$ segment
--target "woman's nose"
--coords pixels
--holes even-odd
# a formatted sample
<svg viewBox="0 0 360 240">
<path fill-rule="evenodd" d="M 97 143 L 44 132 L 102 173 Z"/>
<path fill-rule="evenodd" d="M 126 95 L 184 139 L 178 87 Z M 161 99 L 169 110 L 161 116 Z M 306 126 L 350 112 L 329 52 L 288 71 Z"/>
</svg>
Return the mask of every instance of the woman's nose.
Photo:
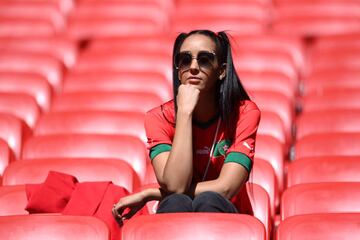
<svg viewBox="0 0 360 240">
<path fill-rule="evenodd" d="M 195 71 L 199 71 L 199 66 L 196 58 L 193 58 L 191 62 L 190 69 L 193 73 Z"/>
</svg>

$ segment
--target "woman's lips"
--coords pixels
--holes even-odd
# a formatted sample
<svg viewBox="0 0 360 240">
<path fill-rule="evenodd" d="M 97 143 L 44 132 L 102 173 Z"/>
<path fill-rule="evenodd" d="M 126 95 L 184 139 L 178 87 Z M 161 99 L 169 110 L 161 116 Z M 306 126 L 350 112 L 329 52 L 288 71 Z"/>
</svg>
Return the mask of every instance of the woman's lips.
<svg viewBox="0 0 360 240">
<path fill-rule="evenodd" d="M 200 83 L 202 79 L 198 77 L 189 77 L 188 79 L 187 77 L 187 82 L 191 84 L 199 84 Z"/>
</svg>

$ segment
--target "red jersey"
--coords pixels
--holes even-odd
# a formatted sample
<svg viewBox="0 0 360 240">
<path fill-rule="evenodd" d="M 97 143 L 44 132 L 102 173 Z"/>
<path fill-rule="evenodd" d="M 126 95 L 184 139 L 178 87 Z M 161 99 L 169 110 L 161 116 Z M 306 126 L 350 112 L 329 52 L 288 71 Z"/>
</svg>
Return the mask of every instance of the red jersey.
<svg viewBox="0 0 360 240">
<path fill-rule="evenodd" d="M 239 104 L 238 109 L 230 121 L 230 126 L 226 127 L 225 122 L 220 120 L 219 116 L 209 121 L 206 125 L 193 122 L 192 132 L 193 134 L 193 182 L 197 182 L 202 181 L 207 167 L 213 142 L 215 142 L 208 171 L 204 181 L 216 179 L 219 175 L 223 164 L 227 162 L 235 162 L 240 164 L 246 168 L 250 173 L 255 151 L 255 144 L 256 134 L 260 118 L 260 111 L 254 102 L 248 100 L 244 100 Z M 175 132 L 175 118 L 174 101 L 172 100 L 151 110 L 146 114 L 145 123 L 145 127 L 148 140 L 148 147 L 150 151 L 150 158 L 153 159 L 159 154 L 166 151 L 170 151 Z"/>
</svg>

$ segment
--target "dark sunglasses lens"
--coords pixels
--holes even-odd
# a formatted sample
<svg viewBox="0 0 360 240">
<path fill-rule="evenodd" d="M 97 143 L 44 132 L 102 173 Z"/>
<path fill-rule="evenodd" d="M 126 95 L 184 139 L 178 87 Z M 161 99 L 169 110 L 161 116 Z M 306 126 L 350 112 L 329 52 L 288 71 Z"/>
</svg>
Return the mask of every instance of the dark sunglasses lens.
<svg viewBox="0 0 360 240">
<path fill-rule="evenodd" d="M 191 64 L 192 60 L 192 56 L 188 53 L 179 53 L 176 58 L 175 61 L 176 67 L 181 68 L 188 68 Z"/>
<path fill-rule="evenodd" d="M 215 59 L 215 55 L 209 52 L 200 52 L 198 55 L 197 60 L 200 67 L 207 68 L 211 67 Z"/>
</svg>

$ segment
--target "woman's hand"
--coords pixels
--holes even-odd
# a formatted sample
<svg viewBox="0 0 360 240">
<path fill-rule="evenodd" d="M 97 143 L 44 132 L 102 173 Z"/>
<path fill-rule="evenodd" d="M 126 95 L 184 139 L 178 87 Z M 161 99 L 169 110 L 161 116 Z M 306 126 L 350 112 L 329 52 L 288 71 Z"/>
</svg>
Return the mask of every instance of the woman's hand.
<svg viewBox="0 0 360 240">
<path fill-rule="evenodd" d="M 146 191 L 142 191 L 122 198 L 115 204 L 112 210 L 113 216 L 114 216 L 116 221 L 121 225 L 122 225 L 125 219 L 129 219 L 139 211 L 147 202 L 147 196 Z M 129 211 L 126 213 L 124 213 L 125 208 L 126 209 L 129 208 Z"/>
<path fill-rule="evenodd" d="M 192 114 L 198 101 L 200 92 L 197 88 L 190 84 L 186 84 L 186 85 L 183 84 L 179 86 L 177 98 L 178 111 L 189 114 Z"/>
</svg>

